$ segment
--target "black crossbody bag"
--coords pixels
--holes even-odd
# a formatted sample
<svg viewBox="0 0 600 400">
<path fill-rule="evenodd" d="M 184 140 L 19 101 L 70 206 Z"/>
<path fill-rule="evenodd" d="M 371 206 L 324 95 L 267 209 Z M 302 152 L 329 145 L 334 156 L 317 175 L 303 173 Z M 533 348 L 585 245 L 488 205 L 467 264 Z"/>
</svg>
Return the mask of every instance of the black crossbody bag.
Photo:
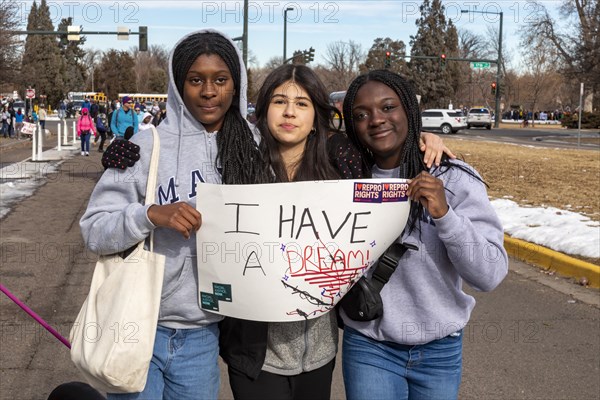
<svg viewBox="0 0 600 400">
<path fill-rule="evenodd" d="M 350 290 L 342 299 L 339 304 L 349 318 L 356 321 L 370 321 L 378 318 L 383 315 L 383 304 L 380 293 L 385 284 L 387 283 L 395 270 L 401 257 L 405 254 L 407 250 L 419 250 L 416 246 L 409 244 L 394 243 L 389 247 L 379 259 L 375 267 L 371 278 L 361 277 Z"/>
</svg>

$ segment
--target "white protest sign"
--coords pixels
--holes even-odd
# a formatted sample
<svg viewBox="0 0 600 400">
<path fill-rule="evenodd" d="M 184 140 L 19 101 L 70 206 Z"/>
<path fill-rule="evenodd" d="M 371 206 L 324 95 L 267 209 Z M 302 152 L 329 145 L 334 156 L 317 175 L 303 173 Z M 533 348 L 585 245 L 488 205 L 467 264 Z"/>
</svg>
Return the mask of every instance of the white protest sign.
<svg viewBox="0 0 600 400">
<path fill-rule="evenodd" d="M 405 194 L 409 183 L 400 179 L 369 179 L 363 180 L 321 181 L 254 185 L 217 185 L 200 183 L 197 188 L 197 209 L 202 213 L 202 225 L 197 234 L 197 255 L 200 305 L 203 309 L 232 317 L 261 321 L 294 321 L 318 317 L 331 310 L 353 284 L 401 234 L 408 218 L 410 202 Z"/>
<path fill-rule="evenodd" d="M 21 130 L 21 134 L 28 135 L 32 135 L 34 134 L 37 127 L 38 126 L 34 123 L 24 122 L 23 123 Z"/>
</svg>

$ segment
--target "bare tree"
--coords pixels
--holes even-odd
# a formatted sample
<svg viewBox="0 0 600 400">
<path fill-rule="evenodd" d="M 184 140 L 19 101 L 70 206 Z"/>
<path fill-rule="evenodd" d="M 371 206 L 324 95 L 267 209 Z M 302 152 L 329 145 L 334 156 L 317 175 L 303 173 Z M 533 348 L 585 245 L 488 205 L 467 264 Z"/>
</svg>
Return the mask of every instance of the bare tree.
<svg viewBox="0 0 600 400">
<path fill-rule="evenodd" d="M 486 44 L 484 38 L 480 35 L 475 34 L 469 30 L 461 29 L 458 31 L 459 41 L 459 51 L 460 57 L 467 58 L 483 58 L 489 50 L 487 50 Z"/>
<path fill-rule="evenodd" d="M 97 49 L 91 48 L 86 50 L 84 57 L 84 64 L 87 68 L 88 74 L 87 78 L 86 87 L 92 88 L 92 91 L 97 91 L 97 86 L 95 81 L 96 77 L 96 69 L 102 58 L 102 52 Z"/>
<path fill-rule="evenodd" d="M 336 90 L 343 90 L 347 88 L 351 82 L 359 73 L 359 67 L 365 58 L 365 56 L 360 44 L 352 41 L 346 42 L 338 41 L 329 44 L 324 58 L 330 70 L 334 72 L 332 77 L 334 80 L 333 82 L 338 89 Z"/>
<path fill-rule="evenodd" d="M 138 48 L 134 47 L 130 49 L 130 53 L 135 63 L 134 67 L 136 78 L 136 91 L 139 93 L 166 93 L 168 82 L 168 62 L 169 52 L 165 46 L 155 45 L 151 45 L 147 52 L 140 52 Z"/>
<path fill-rule="evenodd" d="M 560 9 L 560 20 L 565 23 L 565 27 L 561 28 L 560 23 L 552 18 L 540 0 L 536 0 L 531 3 L 538 9 L 537 18 L 523 27 L 524 44 L 531 46 L 537 37 L 544 37 L 556 50 L 557 60 L 560 64 L 561 70 L 568 78 L 573 78 L 585 83 L 587 99 L 589 103 L 593 103 L 594 108 L 600 107 L 600 96 L 596 95 L 600 87 L 600 42 L 599 38 L 600 26 L 600 2 L 596 0 L 564 0 Z"/>
<path fill-rule="evenodd" d="M 527 94 L 528 106 L 533 113 L 538 111 L 541 100 L 557 89 L 552 84 L 550 86 L 551 78 L 556 72 L 555 66 L 556 53 L 552 46 L 548 45 L 544 38 L 540 38 L 533 43 L 528 44 L 529 49 L 524 58 L 524 60 L 527 70 L 524 81 L 527 89 Z"/>
</svg>

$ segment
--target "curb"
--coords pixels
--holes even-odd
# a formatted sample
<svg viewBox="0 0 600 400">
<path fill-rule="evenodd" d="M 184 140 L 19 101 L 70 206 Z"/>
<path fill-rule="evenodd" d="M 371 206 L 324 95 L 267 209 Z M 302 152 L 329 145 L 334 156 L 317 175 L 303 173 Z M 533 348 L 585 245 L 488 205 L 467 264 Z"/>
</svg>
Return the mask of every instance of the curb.
<svg viewBox="0 0 600 400">
<path fill-rule="evenodd" d="M 579 280 L 583 278 L 587 278 L 587 286 L 595 288 L 600 288 L 600 266 L 577 259 L 536 244 L 513 238 L 505 234 L 504 237 L 504 247 L 509 255 L 522 261 L 541 267 L 542 269 L 554 271 L 562 275 Z"/>
</svg>

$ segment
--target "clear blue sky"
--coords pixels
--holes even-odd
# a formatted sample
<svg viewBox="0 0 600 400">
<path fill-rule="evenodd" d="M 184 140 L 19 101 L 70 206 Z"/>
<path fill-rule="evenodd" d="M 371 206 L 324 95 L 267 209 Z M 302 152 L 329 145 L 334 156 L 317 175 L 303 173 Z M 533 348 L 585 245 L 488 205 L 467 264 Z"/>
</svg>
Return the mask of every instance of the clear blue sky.
<svg viewBox="0 0 600 400">
<path fill-rule="evenodd" d="M 408 47 L 411 35 L 416 34 L 415 20 L 419 17 L 420 0 L 410 1 L 332 1 L 320 0 L 298 1 L 250 1 L 249 20 L 249 48 L 262 66 L 273 56 L 283 56 L 283 10 L 289 6 L 295 9 L 287 13 L 287 57 L 295 50 L 304 50 L 312 46 L 316 49 L 315 58 L 316 63 L 322 63 L 328 42 L 352 40 L 362 45 L 363 50 L 367 51 L 376 37 L 389 37 L 395 40 L 403 40 Z M 140 0 L 136 1 L 84 1 L 72 0 L 58 1 L 48 0 L 55 27 L 62 18 L 73 16 L 75 25 L 82 25 L 86 31 L 116 31 L 117 26 L 124 26 L 135 32 L 141 24 L 149 27 L 149 44 L 161 44 L 170 49 L 178 39 L 187 33 L 199 29 L 209 27 L 218 29 L 233 37 L 241 36 L 243 27 L 243 1 Z M 502 11 L 504 15 L 505 48 L 517 55 L 519 39 L 517 29 L 535 17 L 538 12 L 528 0 L 495 1 L 460 0 L 456 1 L 443 1 L 447 16 L 461 29 L 467 29 L 475 33 L 484 34 L 488 24 L 499 26 L 499 15 L 461 14 L 460 9 L 496 12 Z M 137 36 L 130 36 L 129 41 L 118 41 L 115 36 L 90 35 L 85 46 L 103 50 L 111 48 L 125 49 L 138 44 Z M 16 1 L 24 26 L 32 1 Z M 556 0 L 543 1 L 549 10 L 556 10 L 562 1 Z"/>
</svg>

